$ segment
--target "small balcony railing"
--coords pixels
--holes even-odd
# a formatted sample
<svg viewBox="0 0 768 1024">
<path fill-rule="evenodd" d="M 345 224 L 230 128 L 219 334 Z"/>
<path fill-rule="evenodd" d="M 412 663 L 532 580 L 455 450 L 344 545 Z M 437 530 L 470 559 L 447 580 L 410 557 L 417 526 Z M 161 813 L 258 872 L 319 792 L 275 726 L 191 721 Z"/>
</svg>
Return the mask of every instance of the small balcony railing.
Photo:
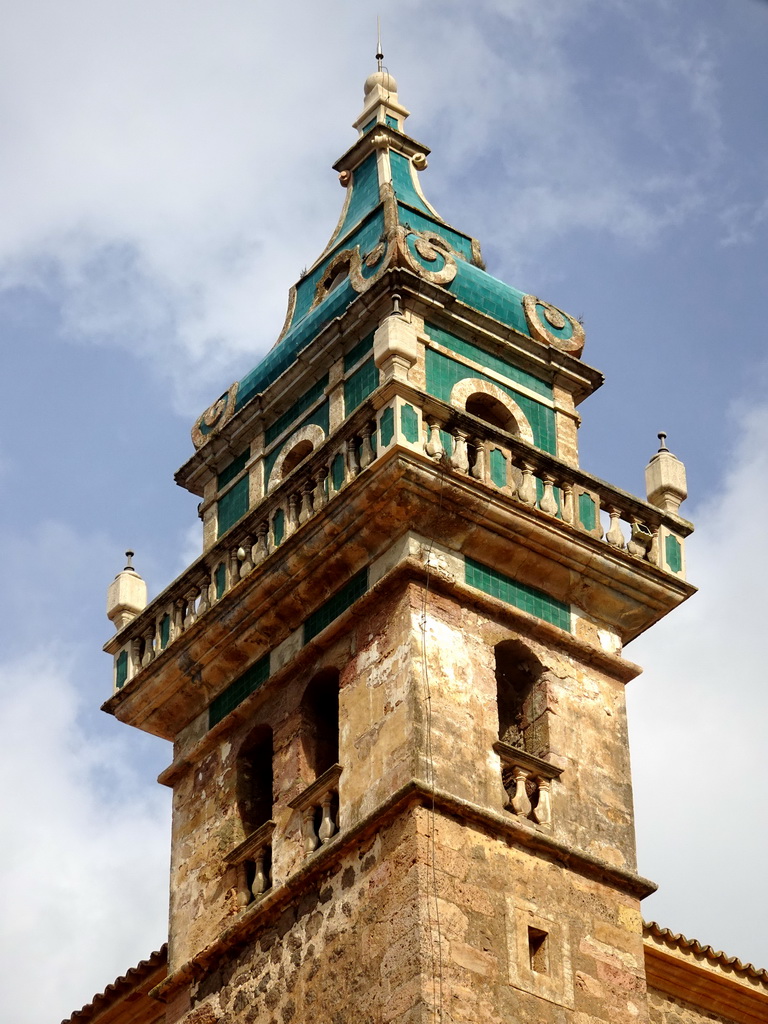
<svg viewBox="0 0 768 1024">
<path fill-rule="evenodd" d="M 560 776 L 562 770 L 542 759 L 501 741 L 497 741 L 493 748 L 500 758 L 502 782 L 507 796 L 503 809 L 510 811 L 523 821 L 530 821 L 543 827 L 551 827 L 552 821 L 551 783 Z"/>
<path fill-rule="evenodd" d="M 227 862 L 237 868 L 238 876 L 238 906 L 243 908 L 252 902 L 261 898 L 273 886 L 272 869 L 272 838 L 276 824 L 274 820 L 269 820 L 259 827 L 228 855 Z"/>
<path fill-rule="evenodd" d="M 300 794 L 289 803 L 290 807 L 300 812 L 305 853 L 310 854 L 329 841 L 339 830 L 339 801 L 338 782 L 343 769 L 341 765 L 335 764 L 328 769 Z"/>
</svg>

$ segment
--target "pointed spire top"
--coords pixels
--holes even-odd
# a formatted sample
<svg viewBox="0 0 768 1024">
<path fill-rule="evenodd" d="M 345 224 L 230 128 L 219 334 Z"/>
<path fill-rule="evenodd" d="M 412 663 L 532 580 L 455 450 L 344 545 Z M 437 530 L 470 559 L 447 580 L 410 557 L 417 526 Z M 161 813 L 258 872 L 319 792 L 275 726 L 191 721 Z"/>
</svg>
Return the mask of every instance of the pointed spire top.
<svg viewBox="0 0 768 1024">
<path fill-rule="evenodd" d="M 131 550 L 127 550 L 125 553 L 126 559 L 126 565 L 123 571 L 135 571 L 135 570 L 132 564 L 132 559 L 135 553 Z"/>
<path fill-rule="evenodd" d="M 377 71 L 367 77 L 364 87 L 364 94 L 367 108 L 374 93 L 379 102 L 393 101 L 397 106 L 397 84 L 394 78 L 385 68 L 383 62 L 384 57 L 381 40 L 381 19 L 377 14 L 377 49 L 376 53 Z"/>
<path fill-rule="evenodd" d="M 657 436 L 660 442 L 659 452 L 669 451 L 666 444 L 666 440 L 667 434 L 664 432 L 658 432 Z"/>
<path fill-rule="evenodd" d="M 377 66 L 377 70 L 379 73 L 383 71 L 383 54 L 381 40 L 381 21 L 380 16 L 377 15 L 377 50 L 376 54 Z"/>
</svg>

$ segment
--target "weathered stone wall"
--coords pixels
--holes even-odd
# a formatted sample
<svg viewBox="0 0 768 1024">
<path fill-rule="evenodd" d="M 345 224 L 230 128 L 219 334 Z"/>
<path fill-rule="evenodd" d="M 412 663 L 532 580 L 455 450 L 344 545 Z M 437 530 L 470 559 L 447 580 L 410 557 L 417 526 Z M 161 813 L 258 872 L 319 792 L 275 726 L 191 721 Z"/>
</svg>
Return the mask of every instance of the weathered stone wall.
<svg viewBox="0 0 768 1024">
<path fill-rule="evenodd" d="M 293 1020 L 330 1024 L 423 1024 L 440 1018 L 446 1024 L 518 1022 L 522 1024 L 584 1024 L 588 1021 L 633 1024 L 646 1022 L 642 933 L 637 901 L 597 881 L 585 879 L 542 856 L 509 845 L 505 838 L 423 807 L 415 807 L 334 861 L 331 869 L 310 880 L 287 908 L 272 913 L 267 906 L 261 923 L 255 907 L 247 941 L 225 954 L 193 988 L 191 1010 L 181 1020 L 211 1024 L 288 1024 Z M 531 929 L 545 940 L 532 959 Z M 442 1019 L 433 1012 L 441 1005 Z"/>
<path fill-rule="evenodd" d="M 314 878 L 288 907 L 258 924 L 246 944 L 226 954 L 214 969 L 194 986 L 191 1010 L 182 1020 L 210 1024 L 285 1024 L 311 1021 L 315 1024 L 414 1023 L 422 1020 L 422 973 L 424 957 L 419 876 L 425 867 L 417 861 L 416 820 L 405 816 L 337 860 L 330 871 Z"/>
<path fill-rule="evenodd" d="M 440 922 L 443 1001 L 447 1021 L 516 1022 L 523 1024 L 584 1024 L 588 1021 L 641 1022 L 646 1021 L 644 966 L 641 920 L 638 901 L 600 882 L 586 879 L 541 855 L 534 855 L 467 823 L 442 816 L 432 819 L 427 808 L 419 811 L 420 858 L 436 865 L 434 876 Z M 529 932 L 547 935 L 532 962 Z M 429 892 L 422 893 L 425 908 L 430 905 Z"/>
<path fill-rule="evenodd" d="M 258 723 L 273 728 L 274 803 L 273 874 L 275 887 L 291 877 L 305 860 L 300 813 L 288 804 L 313 781 L 302 742 L 301 698 L 308 683 L 320 670 L 333 667 L 340 671 L 339 708 L 339 759 L 344 768 L 340 781 L 340 828 L 345 831 L 413 777 L 416 766 L 412 735 L 414 719 L 418 717 L 411 685 L 411 616 L 407 594 L 382 600 L 372 613 L 357 622 L 299 666 L 269 680 L 245 712 L 236 711 L 224 735 L 210 746 L 174 785 L 171 885 L 170 963 L 172 972 L 210 942 L 239 910 L 236 867 L 228 867 L 225 858 L 245 837 L 237 806 L 237 756 L 244 741 Z M 177 743 L 177 758 L 198 734 L 197 724 Z"/>
<path fill-rule="evenodd" d="M 718 1022 L 718 1024 L 734 1024 L 735 1018 L 704 1010 L 690 1003 L 649 987 L 648 992 L 649 1015 L 652 1024 L 702 1024 L 702 1022 Z"/>
<path fill-rule="evenodd" d="M 263 911 L 269 920 L 275 896 L 308 866 L 300 813 L 289 805 L 313 780 L 302 739 L 301 699 L 308 682 L 322 669 L 339 670 L 339 848 L 358 823 L 376 817 L 382 805 L 414 780 L 502 819 L 517 820 L 505 806 L 500 760 L 493 748 L 499 734 L 494 647 L 504 640 L 518 640 L 541 662 L 537 715 L 547 722 L 548 750 L 539 753 L 564 771 L 553 784 L 553 824 L 538 834 L 617 867 L 634 867 L 634 841 L 623 685 L 585 659 L 584 647 L 547 644 L 512 628 L 504 614 L 412 582 L 393 586 L 336 634 L 301 651 L 230 718 L 178 777 L 174 787 L 170 970 L 171 975 L 243 917 L 243 879 L 225 857 L 246 838 L 237 805 L 239 751 L 256 724 L 267 724 L 273 731 L 273 889 Z M 198 998 L 215 998 L 225 1021 L 288 1021 L 297 1008 L 324 1007 L 343 975 L 343 1004 L 352 1016 L 327 1017 L 330 1022 L 394 1020 L 414 1007 L 384 1011 L 400 986 L 431 986 L 433 956 L 442 956 L 442 979 L 463 1009 L 456 1020 L 491 1021 L 502 1006 L 522 1020 L 558 1022 L 567 1018 L 542 1015 L 538 1005 L 569 1010 L 581 1005 L 598 1021 L 642 1020 L 642 932 L 636 900 L 524 846 L 517 848 L 502 826 L 486 837 L 476 824 L 438 816 L 432 846 L 428 811 L 419 811 L 416 832 L 408 815 L 392 828 L 398 837 L 396 855 L 389 840 L 344 853 L 314 897 L 301 894 L 220 976 L 204 983 Z M 393 945 L 390 937 L 404 919 L 429 930 L 440 907 L 441 948 L 431 947 L 419 930 Z M 529 929 L 547 936 L 547 971 L 530 970 Z M 404 863 L 422 866 L 399 896 L 395 917 L 393 879 L 399 883 Z M 199 723 L 178 739 L 177 750 L 201 740 Z M 408 949 L 409 977 L 397 960 Z M 437 905 L 430 881 L 433 865 L 437 880 Z M 433 997 L 420 989 L 419 1005 Z"/>
<path fill-rule="evenodd" d="M 585 664 L 577 654 L 542 643 L 510 627 L 481 608 L 472 608 L 447 596 L 431 593 L 427 600 L 426 678 L 423 671 L 421 638 L 422 593 L 413 588 L 412 607 L 416 667 L 414 688 L 430 687 L 432 714 L 431 745 L 436 785 L 460 797 L 498 811 L 504 802 L 498 756 L 493 752 L 493 742 L 499 739 L 494 649 L 502 640 L 520 640 L 544 667 L 536 696 L 548 736 L 548 749 L 539 753 L 564 771 L 552 784 L 553 832 L 559 839 L 616 867 L 634 869 L 636 863 L 624 685 L 594 665 Z M 427 765 L 422 765 L 422 777 L 427 778 Z"/>
</svg>

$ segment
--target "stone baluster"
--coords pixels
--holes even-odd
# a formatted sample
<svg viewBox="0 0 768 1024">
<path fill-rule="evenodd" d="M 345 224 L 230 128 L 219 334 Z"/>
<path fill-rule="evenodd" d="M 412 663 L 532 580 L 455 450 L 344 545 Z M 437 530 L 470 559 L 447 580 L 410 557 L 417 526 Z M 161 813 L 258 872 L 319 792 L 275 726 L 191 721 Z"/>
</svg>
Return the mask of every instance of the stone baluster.
<svg viewBox="0 0 768 1024">
<path fill-rule="evenodd" d="M 184 626 L 184 616 L 185 602 L 181 597 L 174 601 L 171 611 L 171 640 L 175 639 L 183 632 Z"/>
<path fill-rule="evenodd" d="M 128 654 L 129 652 L 128 664 L 127 681 L 133 677 L 140 669 L 142 665 L 142 637 L 133 637 L 128 644 Z"/>
<path fill-rule="evenodd" d="M 329 472 L 329 468 L 326 464 L 319 467 L 315 480 L 315 488 L 313 496 L 313 504 L 315 511 L 319 511 L 327 504 L 328 498 L 327 483 L 326 483 Z"/>
<path fill-rule="evenodd" d="M 570 482 L 563 481 L 561 487 L 561 514 L 564 522 L 572 525 L 574 522 L 574 509 L 573 488 Z"/>
<path fill-rule="evenodd" d="M 518 816 L 526 818 L 531 813 L 532 807 L 527 791 L 526 783 L 530 773 L 525 769 L 516 765 L 512 770 L 512 777 L 514 785 L 514 791 L 510 798 L 510 804 L 511 808 Z"/>
<path fill-rule="evenodd" d="M 456 428 L 453 433 L 454 443 L 453 453 L 450 458 L 450 463 L 453 468 L 461 473 L 467 474 L 469 471 L 469 464 L 467 446 L 467 433 Z"/>
<path fill-rule="evenodd" d="M 200 578 L 199 584 L 200 592 L 200 598 L 198 606 L 198 616 L 209 610 L 211 606 L 211 595 L 212 583 L 211 574 L 209 573 Z"/>
<path fill-rule="evenodd" d="M 318 838 L 321 846 L 336 833 L 336 825 L 331 812 L 331 806 L 334 794 L 329 790 L 324 793 L 321 798 L 321 819 L 318 831 Z"/>
<path fill-rule="evenodd" d="M 196 601 L 200 592 L 197 586 L 193 585 L 186 594 L 185 603 L 185 611 L 183 623 L 184 630 L 188 629 L 193 625 L 197 618 L 196 609 Z"/>
<path fill-rule="evenodd" d="M 286 538 L 292 535 L 297 529 L 299 525 L 299 507 L 300 495 L 295 492 L 288 496 L 287 513 L 285 523 L 285 534 Z"/>
<path fill-rule="evenodd" d="M 304 847 L 307 854 L 311 853 L 319 846 L 319 841 L 314 828 L 314 814 L 315 808 L 311 806 L 304 809 L 302 813 L 302 828 L 304 835 Z"/>
<path fill-rule="evenodd" d="M 630 516 L 630 538 L 627 544 L 627 550 L 629 554 L 643 559 L 647 558 L 653 539 L 653 535 L 650 529 L 638 520 L 635 516 Z"/>
<path fill-rule="evenodd" d="M 607 543 L 612 546 L 618 549 L 624 549 L 625 545 L 625 539 L 619 523 L 620 513 L 616 508 L 606 506 L 606 510 L 610 517 L 610 525 L 605 537 Z"/>
<path fill-rule="evenodd" d="M 155 618 L 154 628 L 154 648 L 157 656 L 162 650 L 161 633 L 161 624 L 163 617 L 162 613 Z"/>
<path fill-rule="evenodd" d="M 535 479 L 533 475 L 533 468 L 531 464 L 524 461 L 521 465 L 522 479 L 518 488 L 518 498 L 525 504 L 531 506 L 535 506 L 537 496 Z"/>
<path fill-rule="evenodd" d="M 268 520 L 264 520 L 257 526 L 256 540 L 252 553 L 252 558 L 254 566 L 260 564 L 269 554 L 268 542 L 269 524 Z"/>
<path fill-rule="evenodd" d="M 228 554 L 228 564 L 227 583 L 225 592 L 235 586 L 239 579 L 240 573 L 240 561 L 238 557 L 238 548 L 231 548 Z"/>
<path fill-rule="evenodd" d="M 487 459 L 486 446 L 482 439 L 475 439 L 475 457 L 471 472 L 472 477 L 482 482 L 486 482 L 487 478 Z"/>
<path fill-rule="evenodd" d="M 650 563 L 657 566 L 660 564 L 659 551 L 659 533 L 658 528 L 652 529 L 652 536 L 647 555 L 647 558 Z"/>
<path fill-rule="evenodd" d="M 538 786 L 538 799 L 536 807 L 533 812 L 534 819 L 541 825 L 550 825 L 552 820 L 551 805 L 551 780 L 540 776 L 537 780 Z"/>
<path fill-rule="evenodd" d="M 357 450 L 357 439 L 353 437 L 346 440 L 346 463 L 349 477 L 354 478 L 360 473 L 360 465 Z"/>
<path fill-rule="evenodd" d="M 556 516 L 558 511 L 558 505 L 554 490 L 554 481 L 552 476 L 545 473 L 542 477 L 544 487 L 542 497 L 539 506 L 542 511 L 549 515 Z"/>
<path fill-rule="evenodd" d="M 365 469 L 374 460 L 375 456 L 372 443 L 372 437 L 376 428 L 375 423 L 368 422 L 364 427 L 362 433 L 362 445 L 360 459 L 360 465 L 361 469 Z"/>
<path fill-rule="evenodd" d="M 143 655 L 141 663 L 142 667 L 149 665 L 155 659 L 155 646 L 154 648 L 156 630 L 154 623 L 152 627 L 145 632 L 143 638 L 144 642 L 143 647 Z"/>
<path fill-rule="evenodd" d="M 252 537 L 248 535 L 244 539 L 242 544 L 238 549 L 238 559 L 240 563 L 239 570 L 239 576 L 241 579 L 248 575 L 253 570 L 252 549 L 253 542 Z"/>
<path fill-rule="evenodd" d="M 268 871 L 266 869 L 267 847 L 261 847 L 256 853 L 254 861 L 254 878 L 251 887 L 251 892 L 256 899 L 270 888 L 271 884 Z"/>
<path fill-rule="evenodd" d="M 428 425 L 429 433 L 429 437 L 425 445 L 425 450 L 429 457 L 439 461 L 445 454 L 440 433 L 441 428 L 439 423 L 435 421 L 429 421 Z"/>
<path fill-rule="evenodd" d="M 241 862 L 236 867 L 237 873 L 236 900 L 237 910 L 243 910 L 251 901 L 251 894 L 247 876 L 247 870 L 245 862 Z"/>
<path fill-rule="evenodd" d="M 313 506 L 312 499 L 314 488 L 314 482 L 312 477 L 308 477 L 301 483 L 301 491 L 300 510 L 298 516 L 299 523 L 302 524 L 309 520 L 312 516 L 314 511 Z"/>
</svg>

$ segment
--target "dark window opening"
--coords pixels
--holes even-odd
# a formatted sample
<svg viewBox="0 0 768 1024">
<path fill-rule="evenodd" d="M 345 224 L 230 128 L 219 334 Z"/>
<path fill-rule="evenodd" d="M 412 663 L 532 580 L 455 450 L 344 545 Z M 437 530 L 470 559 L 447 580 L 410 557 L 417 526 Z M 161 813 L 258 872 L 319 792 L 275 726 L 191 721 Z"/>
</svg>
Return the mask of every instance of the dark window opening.
<svg viewBox="0 0 768 1024">
<path fill-rule="evenodd" d="M 313 444 L 308 440 L 303 440 L 296 444 L 289 452 L 284 459 L 281 472 L 283 479 L 296 468 L 313 450 Z"/>
<path fill-rule="evenodd" d="M 338 740 L 339 726 L 339 672 L 333 668 L 320 673 L 312 679 L 305 690 L 301 705 L 302 717 L 302 743 L 307 766 L 313 778 L 317 778 L 339 761 L 339 744 Z"/>
<path fill-rule="evenodd" d="M 499 722 L 499 739 L 508 744 L 540 757 L 545 757 L 548 752 L 548 731 L 545 689 L 540 683 L 543 668 L 539 661 L 518 641 L 507 641 L 499 644 L 495 650 L 495 670 L 497 689 L 497 703 Z"/>
<path fill-rule="evenodd" d="M 483 393 L 475 393 L 466 400 L 465 408 L 468 413 L 482 419 L 492 425 L 511 433 L 518 433 L 517 424 L 515 418 L 501 401 L 494 396 Z"/>
<path fill-rule="evenodd" d="M 531 970 L 537 973 L 544 974 L 549 973 L 548 938 L 548 933 L 530 926 L 528 928 L 528 939 L 530 966 Z"/>
<path fill-rule="evenodd" d="M 272 818 L 273 802 L 273 742 L 271 729 L 266 726 L 258 726 L 250 735 L 244 744 L 238 759 L 237 788 L 237 804 L 246 837 Z"/>
<path fill-rule="evenodd" d="M 336 288 L 348 277 L 350 270 L 350 265 L 349 261 L 345 261 L 323 280 L 323 286 L 327 295 Z"/>
</svg>

